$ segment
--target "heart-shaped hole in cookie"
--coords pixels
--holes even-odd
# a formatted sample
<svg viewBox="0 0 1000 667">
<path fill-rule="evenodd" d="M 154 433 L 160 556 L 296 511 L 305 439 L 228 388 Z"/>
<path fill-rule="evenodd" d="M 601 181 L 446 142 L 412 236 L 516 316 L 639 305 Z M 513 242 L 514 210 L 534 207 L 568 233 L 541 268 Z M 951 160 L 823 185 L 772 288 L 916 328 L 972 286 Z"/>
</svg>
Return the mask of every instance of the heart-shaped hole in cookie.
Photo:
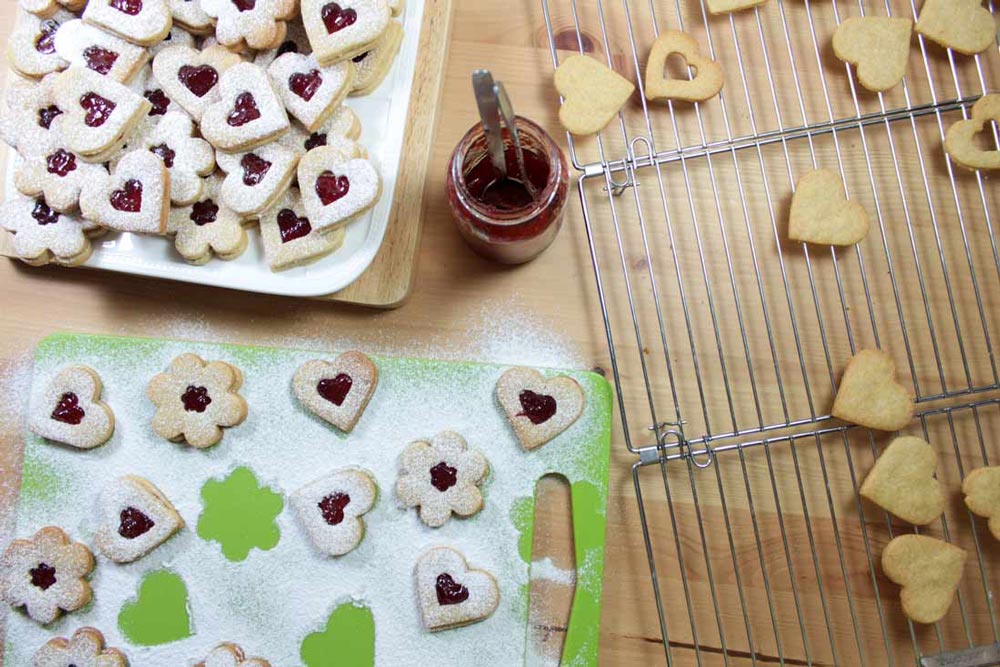
<svg viewBox="0 0 1000 667">
<path fill-rule="evenodd" d="M 319 70 L 314 69 L 306 73 L 296 73 L 290 76 L 288 85 L 290 90 L 307 102 L 311 100 L 323 82 L 323 78 Z"/>
<path fill-rule="evenodd" d="M 111 193 L 109 199 L 112 207 L 119 211 L 129 213 L 136 213 L 140 211 L 142 207 L 142 202 L 143 186 L 141 182 L 135 179 L 130 179 L 124 183 L 123 189 L 116 190 Z"/>
<path fill-rule="evenodd" d="M 84 123 L 89 127 L 96 128 L 103 126 L 106 123 L 113 113 L 117 106 L 114 102 L 94 92 L 87 92 L 80 99 L 80 105 L 85 111 Z"/>
<path fill-rule="evenodd" d="M 271 162 L 253 153 L 247 153 L 241 160 L 241 165 L 243 172 L 242 181 L 246 186 L 251 187 L 258 185 L 265 177 L 272 166 Z"/>
<path fill-rule="evenodd" d="M 77 425 L 81 424 L 85 416 L 85 412 L 83 408 L 79 406 L 79 398 L 74 392 L 65 392 L 61 396 L 51 415 L 52 419 L 70 425 Z"/>
<path fill-rule="evenodd" d="M 556 414 L 557 408 L 557 402 L 552 396 L 541 394 L 525 389 L 519 393 L 519 401 L 523 411 L 516 416 L 526 416 L 532 424 L 539 425 L 549 420 Z"/>
<path fill-rule="evenodd" d="M 355 23 L 358 17 L 356 10 L 352 8 L 344 8 L 336 2 L 332 2 L 323 6 L 321 13 L 321 17 L 328 34 L 333 34 Z"/>
<path fill-rule="evenodd" d="M 315 188 L 316 192 L 324 206 L 332 204 L 347 195 L 350 190 L 350 181 L 346 175 L 342 175 L 338 176 L 330 171 L 326 171 L 319 176 L 316 180 Z"/>
<path fill-rule="evenodd" d="M 325 522 L 332 527 L 342 523 L 345 517 L 344 509 L 350 504 L 351 500 L 349 494 L 337 492 L 324 497 L 318 504 L 321 513 Z"/>
<path fill-rule="evenodd" d="M 232 3 L 241 13 L 254 10 L 256 7 L 256 0 L 231 0 Z"/>
<path fill-rule="evenodd" d="M 306 236 L 311 233 L 312 229 L 308 218 L 298 216 L 295 212 L 290 209 L 282 209 L 277 216 L 277 221 L 279 228 L 282 243 L 287 243 Z"/>
<path fill-rule="evenodd" d="M 121 510 L 119 520 L 118 534 L 127 539 L 135 539 L 143 535 L 151 530 L 155 526 L 155 522 L 147 515 L 137 508 L 129 506 Z"/>
<path fill-rule="evenodd" d="M 83 55 L 87 68 L 103 75 L 107 75 L 112 69 L 119 58 L 119 54 L 96 45 L 92 45 L 83 50 Z"/>
<path fill-rule="evenodd" d="M 219 78 L 219 73 L 215 68 L 208 65 L 193 66 L 189 65 L 185 65 L 179 68 L 177 76 L 178 80 L 193 94 L 197 97 L 202 98 L 206 95 L 217 85 Z"/>
<path fill-rule="evenodd" d="M 233 127 L 241 127 L 262 117 L 253 94 L 249 92 L 243 92 L 236 98 L 233 109 L 227 117 L 227 123 Z"/>
<path fill-rule="evenodd" d="M 143 0 L 110 0 L 108 4 L 111 7 L 129 16 L 137 16 L 143 9 Z"/>
<path fill-rule="evenodd" d="M 342 405 L 353 385 L 353 380 L 349 374 L 341 373 L 332 378 L 323 378 L 317 385 L 317 392 L 326 400 L 338 406 Z"/>
<path fill-rule="evenodd" d="M 436 595 L 439 605 L 443 606 L 459 604 L 469 599 L 469 591 L 465 586 L 455 581 L 452 576 L 446 573 L 443 573 L 437 576 L 435 587 Z"/>
</svg>

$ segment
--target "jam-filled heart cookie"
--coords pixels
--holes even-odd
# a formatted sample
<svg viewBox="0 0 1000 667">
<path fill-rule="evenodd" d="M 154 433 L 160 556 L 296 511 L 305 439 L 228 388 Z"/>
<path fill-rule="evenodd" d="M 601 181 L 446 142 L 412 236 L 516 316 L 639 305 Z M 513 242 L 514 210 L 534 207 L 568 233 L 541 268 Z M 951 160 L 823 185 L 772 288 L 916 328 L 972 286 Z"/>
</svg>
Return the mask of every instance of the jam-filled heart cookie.
<svg viewBox="0 0 1000 667">
<path fill-rule="evenodd" d="M 53 143 L 53 121 L 64 112 L 55 103 L 54 84 L 58 77 L 53 73 L 36 82 L 19 79 L 11 81 L 7 91 L 7 108 L 0 121 L 0 137 L 23 156 L 37 154 Z"/>
<path fill-rule="evenodd" d="M 100 523 L 95 536 L 95 544 L 104 556 L 117 563 L 130 563 L 144 556 L 167 540 L 184 526 L 183 520 L 163 493 L 149 481 L 141 477 L 129 475 L 115 479 L 102 491 L 99 503 Z"/>
<path fill-rule="evenodd" d="M 479 487 L 484 481 L 489 472 L 489 465 L 484 455 L 474 450 L 469 450 L 463 436 L 446 430 L 429 441 L 419 441 L 409 444 L 400 457 L 400 473 L 396 486 L 396 495 L 406 508 L 418 506 L 420 519 L 429 527 L 439 527 L 446 523 L 453 513 L 461 517 L 473 516 L 483 508 L 483 498 Z"/>
<path fill-rule="evenodd" d="M 31 539 L 15 539 L 0 557 L 0 597 L 14 608 L 23 607 L 32 619 L 42 624 L 48 624 L 55 620 L 64 612 L 72 612 L 84 607 L 92 598 L 92 589 L 86 578 L 94 568 L 94 559 L 90 550 L 83 544 L 72 541 L 61 528 L 49 526 L 39 530 Z"/>
<path fill-rule="evenodd" d="M 295 0 L 201 0 L 201 6 L 205 13 L 216 20 L 215 35 L 219 43 L 227 47 L 237 47 L 244 43 L 251 48 L 258 50 L 272 48 L 283 39 L 286 30 L 284 22 L 295 14 L 297 7 Z"/>
<path fill-rule="evenodd" d="M 84 225 L 76 215 L 56 212 L 48 206 L 43 198 L 28 198 L 18 196 L 9 198 L 0 205 L 0 226 L 14 234 L 14 252 L 23 261 L 36 267 L 51 262 L 69 266 L 74 266 L 87 262 L 93 249 Z"/>
<path fill-rule="evenodd" d="M 235 259 L 247 249 L 248 235 L 243 225 L 243 219 L 234 211 L 226 206 L 220 195 L 221 178 L 212 175 L 201 199 L 187 206 L 172 208 L 168 222 L 168 234 L 174 235 L 176 249 L 191 264 L 204 264 L 214 256 L 224 260 Z"/>
<path fill-rule="evenodd" d="M 310 360 L 298 368 L 293 379 L 293 389 L 300 402 L 313 413 L 345 432 L 352 431 L 366 408 L 378 385 L 378 370 L 373 361 L 364 353 L 357 351 L 350 351 L 342 354 L 332 361 Z"/>
<path fill-rule="evenodd" d="M 129 144 L 129 150 L 146 150 L 159 157 L 169 172 L 170 199 L 175 205 L 185 206 L 200 199 L 204 191 L 206 179 L 215 169 L 215 151 L 208 142 L 195 136 L 194 124 L 190 116 L 181 111 L 172 111 L 164 115 L 147 131 L 138 133 L 138 138 Z"/>
<path fill-rule="evenodd" d="M 163 235 L 166 231 L 166 222 L 170 207 L 170 180 L 169 173 L 162 159 L 148 150 L 135 150 L 128 153 L 118 161 L 113 174 L 105 176 L 84 190 L 80 198 L 80 207 L 85 218 L 98 222 L 103 226 L 117 231 Z"/>
<path fill-rule="evenodd" d="M 51 441 L 58 442 L 82 449 L 90 449 L 103 444 L 113 435 L 115 424 L 114 415 L 110 407 L 101 400 L 102 383 L 96 372 L 85 366 L 70 366 L 63 369 L 50 381 L 41 395 L 34 397 L 31 406 L 30 429 L 36 434 Z"/>
<path fill-rule="evenodd" d="M 311 133 L 303 128 L 297 123 L 293 124 L 289 131 L 279 138 L 278 142 L 294 151 L 300 157 L 312 149 L 337 143 L 343 140 L 357 141 L 361 137 L 362 126 L 356 112 L 346 105 L 341 105 L 321 128 Z M 364 157 L 365 153 L 359 153 L 358 157 Z"/>
<path fill-rule="evenodd" d="M 485 570 L 471 568 L 462 554 L 450 548 L 436 546 L 420 556 L 415 568 L 416 594 L 424 626 L 429 631 L 433 632 L 460 627 L 485 620 L 496 610 L 500 599 L 499 589 L 495 578 Z"/>
<path fill-rule="evenodd" d="M 204 35 L 212 32 L 214 25 L 212 19 L 203 10 L 199 1 L 193 0 L 166 0 L 175 26 L 180 26 L 192 34 Z"/>
<path fill-rule="evenodd" d="M 261 658 L 247 658 L 242 648 L 236 644 L 230 643 L 224 643 L 215 647 L 204 660 L 196 664 L 195 667 L 271 667 L 269 662 Z"/>
<path fill-rule="evenodd" d="M 354 468 L 343 468 L 320 478 L 293 493 L 291 503 L 313 542 L 324 553 L 334 556 L 341 556 L 355 549 L 361 542 L 365 534 L 365 523 L 363 517 L 374 505 L 377 494 L 377 486 L 369 473 Z"/>
<path fill-rule="evenodd" d="M 100 156 L 122 146 L 141 120 L 146 117 L 151 107 L 149 102 L 123 85 L 111 79 L 84 68 L 72 68 L 59 75 L 55 85 L 56 104 L 65 112 L 60 118 L 62 135 L 69 149 L 86 159 L 98 162 L 105 161 Z"/>
<path fill-rule="evenodd" d="M 82 17 L 87 22 L 133 43 L 144 46 L 150 46 L 162 40 L 169 32 L 172 25 L 172 17 L 166 0 L 91 0 L 87 5 Z"/>
<path fill-rule="evenodd" d="M 301 0 L 302 18 L 315 58 L 322 64 L 326 65 L 357 56 L 372 49 L 389 24 L 390 10 L 385 0 Z"/>
<path fill-rule="evenodd" d="M 380 199 L 382 187 L 381 176 L 370 159 L 350 155 L 338 146 L 328 145 L 310 150 L 301 160 L 298 167 L 298 177 L 304 205 L 315 227 L 322 230 L 335 228 L 343 225 L 371 209 Z"/>
<path fill-rule="evenodd" d="M 962 491 L 965 496 L 965 504 L 971 512 L 988 520 L 989 530 L 996 539 L 1000 541 L 1000 466 L 978 468 L 967 475 L 962 484 Z"/>
<path fill-rule="evenodd" d="M 297 119 L 311 132 L 323 125 L 339 106 L 353 86 L 356 66 L 349 60 L 326 67 L 321 66 L 313 57 L 294 53 L 288 53 L 273 61 L 268 69 L 268 73 L 288 112 Z"/>
<path fill-rule="evenodd" d="M 184 441 L 195 448 L 206 448 L 217 444 L 223 436 L 223 428 L 235 426 L 245 421 L 248 410 L 247 403 L 238 392 L 242 384 L 242 375 L 236 367 L 220 361 L 207 363 L 195 354 L 184 353 L 173 360 L 168 371 L 154 376 L 147 386 L 147 395 L 157 408 L 153 421 L 154 431 L 163 438 L 173 441 Z"/>
<path fill-rule="evenodd" d="M 61 132 L 53 131 L 43 144 L 26 155 L 15 171 L 14 180 L 15 186 L 21 193 L 30 197 L 42 197 L 48 206 L 59 212 L 71 212 L 77 208 L 82 190 L 107 177 L 107 171 L 103 166 L 86 162 L 67 149 L 62 142 Z M 59 127 L 61 116 L 53 120 L 53 127 Z"/>
<path fill-rule="evenodd" d="M 299 158 L 297 154 L 280 143 L 272 142 L 247 152 L 234 154 L 219 152 L 217 158 L 220 167 L 227 175 L 222 185 L 220 194 L 224 204 L 243 218 L 251 218 L 257 216 L 270 207 L 286 193 L 294 177 Z"/>
<path fill-rule="evenodd" d="M 324 233 L 314 228 L 304 209 L 298 189 L 290 188 L 275 204 L 262 214 L 260 221 L 260 227 L 266 261 L 272 270 L 277 271 L 314 262 L 342 247 L 345 237 L 345 231 L 341 228 Z"/>
<path fill-rule="evenodd" d="M 76 630 L 70 639 L 59 637 L 53 638 L 36 651 L 33 660 L 34 667 L 122 667 L 128 667 L 128 661 L 124 653 L 115 648 L 106 648 L 104 635 L 93 627 L 84 627 Z"/>
<path fill-rule="evenodd" d="M 55 46 L 57 53 L 72 66 L 85 68 L 123 83 L 129 83 L 150 59 L 147 49 L 130 43 L 76 18 L 64 24 L 56 35 Z"/>
<path fill-rule="evenodd" d="M 547 379 L 535 370 L 517 366 L 505 372 L 497 382 L 496 396 L 523 447 L 529 450 L 542 446 L 569 428 L 582 414 L 585 403 L 585 397 L 582 389 L 576 381 L 566 376 L 559 376 Z"/>
<path fill-rule="evenodd" d="M 201 130 L 204 137 L 219 149 L 232 152 L 248 150 L 267 143 L 289 129 L 289 121 L 285 109 L 274 89 L 265 70 L 251 63 L 240 63 L 226 70 L 219 83 L 220 99 L 206 108 L 201 119 Z"/>
<path fill-rule="evenodd" d="M 354 57 L 352 61 L 356 67 L 356 75 L 350 96 L 363 96 L 374 92 L 386 77 L 399 52 L 404 36 L 403 26 L 397 21 L 393 20 L 371 50 Z"/>
<path fill-rule="evenodd" d="M 200 51 L 183 46 L 171 46 L 158 53 L 153 61 L 153 74 L 167 96 L 186 110 L 196 121 L 200 121 L 206 108 L 219 100 L 219 81 L 224 72 L 242 61 L 239 55 L 232 53 L 220 46 L 210 47 Z"/>
<path fill-rule="evenodd" d="M 76 18 L 68 12 L 60 11 L 48 18 L 42 18 L 21 10 L 8 40 L 8 62 L 15 71 L 23 76 L 31 78 L 39 78 L 51 73 L 65 69 L 69 64 L 58 53 L 55 46 L 55 39 L 64 24 Z"/>
</svg>

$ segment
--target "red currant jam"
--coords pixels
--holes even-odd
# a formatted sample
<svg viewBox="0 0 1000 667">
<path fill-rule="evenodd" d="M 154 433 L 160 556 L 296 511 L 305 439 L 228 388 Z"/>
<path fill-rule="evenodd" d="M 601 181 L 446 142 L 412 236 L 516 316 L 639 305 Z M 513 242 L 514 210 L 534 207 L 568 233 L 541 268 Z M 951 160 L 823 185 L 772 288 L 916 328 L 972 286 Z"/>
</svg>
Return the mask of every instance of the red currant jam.
<svg viewBox="0 0 1000 667">
<path fill-rule="evenodd" d="M 435 588 L 437 600 L 440 606 L 454 605 L 466 601 L 469 597 L 469 591 L 465 586 L 457 582 L 447 573 L 443 573 L 437 576 Z"/>
<path fill-rule="evenodd" d="M 80 105 L 86 112 L 84 120 L 85 124 L 89 127 L 95 128 L 103 126 L 107 121 L 116 108 L 117 104 L 93 92 L 89 92 L 80 97 Z"/>
<path fill-rule="evenodd" d="M 282 243 L 286 243 L 307 236 L 312 230 L 311 225 L 307 217 L 298 217 L 293 210 L 287 209 L 283 209 L 278 213 L 277 220 Z"/>
<path fill-rule="evenodd" d="M 82 52 L 88 69 L 98 72 L 99 74 L 106 75 L 110 72 L 117 61 L 119 54 L 95 45 L 91 45 Z"/>
<path fill-rule="evenodd" d="M 143 10 L 143 4 L 142 0 L 109 0 L 109 6 L 129 16 L 136 16 Z"/>
<path fill-rule="evenodd" d="M 314 148 L 327 145 L 327 134 L 323 133 L 317 133 L 313 132 L 305 141 L 303 145 L 306 151 L 312 150 Z"/>
<path fill-rule="evenodd" d="M 192 222 L 199 227 L 212 223 L 216 221 L 219 207 L 210 199 L 204 201 L 195 203 L 189 216 Z"/>
<path fill-rule="evenodd" d="M 227 117 L 227 123 L 233 127 L 240 127 L 260 118 L 261 114 L 255 100 L 254 96 L 249 92 L 242 92 L 236 99 L 234 108 Z"/>
<path fill-rule="evenodd" d="M 216 69 L 208 65 L 195 66 L 185 65 L 178 69 L 178 80 L 198 98 L 204 97 L 218 83 L 219 75 Z"/>
<path fill-rule="evenodd" d="M 321 11 L 321 17 L 329 35 L 333 34 L 353 24 L 358 20 L 357 12 L 352 8 L 343 9 L 337 2 L 331 2 L 324 6 Z"/>
<path fill-rule="evenodd" d="M 299 53 L 299 49 L 297 44 L 292 40 L 287 40 L 282 43 L 277 52 L 277 58 L 287 53 Z"/>
<path fill-rule="evenodd" d="M 347 195 L 350 189 L 350 181 L 346 175 L 337 176 L 329 171 L 325 171 L 316 180 L 315 188 L 316 192 L 324 206 L 331 204 Z"/>
<path fill-rule="evenodd" d="M 47 172 L 61 177 L 65 177 L 77 168 L 76 159 L 74 155 L 63 149 L 59 149 L 47 157 Z"/>
<path fill-rule="evenodd" d="M 39 27 L 39 33 L 34 42 L 35 50 L 41 54 L 48 55 L 55 52 L 54 41 L 55 35 L 59 28 L 59 23 L 53 20 L 42 21 Z"/>
<path fill-rule="evenodd" d="M 265 177 L 273 163 L 264 159 L 253 153 L 247 153 L 241 160 L 241 166 L 243 170 L 243 182 L 246 186 L 251 187 L 258 185 Z"/>
<path fill-rule="evenodd" d="M 51 128 L 51 125 L 55 118 L 64 113 L 57 105 L 51 105 L 49 106 L 38 110 L 38 125 L 47 130 Z"/>
<path fill-rule="evenodd" d="M 135 179 L 129 179 L 124 185 L 122 189 L 113 191 L 110 196 L 110 202 L 113 208 L 119 211 L 127 213 L 136 213 L 140 211 L 142 206 L 142 202 L 143 186 L 141 182 Z"/>
<path fill-rule="evenodd" d="M 246 12 L 255 9 L 256 5 L 256 0 L 231 0 L 233 5 L 241 12 Z"/>
<path fill-rule="evenodd" d="M 184 393 L 181 397 L 182 402 L 186 411 L 193 412 L 204 413 L 208 406 L 212 403 L 212 399 L 208 394 L 207 388 L 191 385 L 189 385 Z"/>
<path fill-rule="evenodd" d="M 85 412 L 79 405 L 78 397 L 75 393 L 69 392 L 62 394 L 55 407 L 51 415 L 51 419 L 70 425 L 79 425 L 83 420 L 85 416 Z"/>
<path fill-rule="evenodd" d="M 54 224 L 58 222 L 60 216 L 57 212 L 52 210 L 44 201 L 38 201 L 37 200 L 32 212 L 32 216 L 38 224 L 42 226 L 50 224 Z"/>
<path fill-rule="evenodd" d="M 457 469 L 446 464 L 446 462 L 442 461 L 430 469 L 431 485 L 440 492 L 444 492 L 453 487 L 457 482 Z"/>
<path fill-rule="evenodd" d="M 54 585 L 57 581 L 55 568 L 43 562 L 33 568 L 29 569 L 29 573 L 32 585 L 44 591 Z"/>
<path fill-rule="evenodd" d="M 155 89 L 153 90 L 148 90 L 144 92 L 144 97 L 151 103 L 152 107 L 148 115 L 151 116 L 161 116 L 166 114 L 172 101 L 166 95 L 162 89 Z"/>
<path fill-rule="evenodd" d="M 343 522 L 345 517 L 344 510 L 351 500 L 348 494 L 337 492 L 323 498 L 318 504 L 320 510 L 324 520 L 329 526 L 336 526 Z"/>
<path fill-rule="evenodd" d="M 289 89 L 297 95 L 307 102 L 311 101 L 317 91 L 323 83 L 323 79 L 319 70 L 314 69 L 309 72 L 292 74 L 289 78 Z"/>
<path fill-rule="evenodd" d="M 155 522 L 148 516 L 139 509 L 130 506 L 123 509 L 120 513 L 120 524 L 118 530 L 119 535 L 127 539 L 135 539 L 146 533 L 155 526 Z"/>
<path fill-rule="evenodd" d="M 150 152 L 151 152 L 161 158 L 167 168 L 169 169 L 173 167 L 176 155 L 175 151 L 165 144 L 159 144 L 161 145 L 154 146 L 150 148 Z"/>
<path fill-rule="evenodd" d="M 349 374 L 341 373 L 331 379 L 328 378 L 320 380 L 317 386 L 318 393 L 326 400 L 338 406 L 342 405 L 353 385 L 353 380 Z"/>
<path fill-rule="evenodd" d="M 527 389 L 520 392 L 519 399 L 523 411 L 516 416 L 526 416 L 533 424 L 538 425 L 547 421 L 556 414 L 557 408 L 556 400 L 551 396 L 536 393 Z"/>
</svg>

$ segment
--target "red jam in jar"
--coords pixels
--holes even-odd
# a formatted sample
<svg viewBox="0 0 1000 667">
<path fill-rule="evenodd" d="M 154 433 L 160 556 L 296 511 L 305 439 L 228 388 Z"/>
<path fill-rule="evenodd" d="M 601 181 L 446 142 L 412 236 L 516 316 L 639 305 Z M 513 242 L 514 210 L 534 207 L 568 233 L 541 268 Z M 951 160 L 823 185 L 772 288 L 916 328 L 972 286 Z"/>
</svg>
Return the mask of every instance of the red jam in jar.
<svg viewBox="0 0 1000 667">
<path fill-rule="evenodd" d="M 486 137 L 481 124 L 477 124 L 466 134 L 452 155 L 447 178 L 447 190 L 452 213 L 461 235 L 474 250 L 485 257 L 505 264 L 516 264 L 530 261 L 551 244 L 561 225 L 568 192 L 567 166 L 561 150 L 544 130 L 533 122 L 519 116 L 516 120 L 523 152 L 524 175 L 519 168 L 513 141 L 508 131 L 502 130 L 508 176 L 504 177 L 493 165 L 489 157 Z M 529 179 L 535 191 L 534 196 L 521 178 Z"/>
</svg>

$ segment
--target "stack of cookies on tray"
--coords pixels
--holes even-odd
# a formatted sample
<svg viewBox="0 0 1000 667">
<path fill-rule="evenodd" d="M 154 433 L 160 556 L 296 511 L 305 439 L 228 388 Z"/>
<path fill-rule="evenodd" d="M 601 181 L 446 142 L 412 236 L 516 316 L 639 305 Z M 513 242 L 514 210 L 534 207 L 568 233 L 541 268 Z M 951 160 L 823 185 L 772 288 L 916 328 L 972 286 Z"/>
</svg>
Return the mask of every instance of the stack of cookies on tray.
<svg viewBox="0 0 1000 667">
<path fill-rule="evenodd" d="M 3 227 L 13 233 L 16 254 L 30 264 L 82 265 L 92 254 L 91 239 L 110 230 L 172 237 L 178 253 L 193 265 L 239 257 L 248 246 L 248 226 L 258 221 L 266 260 L 273 271 L 319 260 L 344 244 L 346 226 L 373 207 L 381 197 L 381 175 L 360 140 L 361 120 L 344 102 L 347 97 L 372 93 L 387 75 L 403 41 L 400 0 L 19 0 L 18 21 L 9 43 L 8 61 L 19 76 L 10 84 L 0 132 L 19 155 L 13 180 L 20 195 L 8 198 L 0 212 Z"/>
</svg>

